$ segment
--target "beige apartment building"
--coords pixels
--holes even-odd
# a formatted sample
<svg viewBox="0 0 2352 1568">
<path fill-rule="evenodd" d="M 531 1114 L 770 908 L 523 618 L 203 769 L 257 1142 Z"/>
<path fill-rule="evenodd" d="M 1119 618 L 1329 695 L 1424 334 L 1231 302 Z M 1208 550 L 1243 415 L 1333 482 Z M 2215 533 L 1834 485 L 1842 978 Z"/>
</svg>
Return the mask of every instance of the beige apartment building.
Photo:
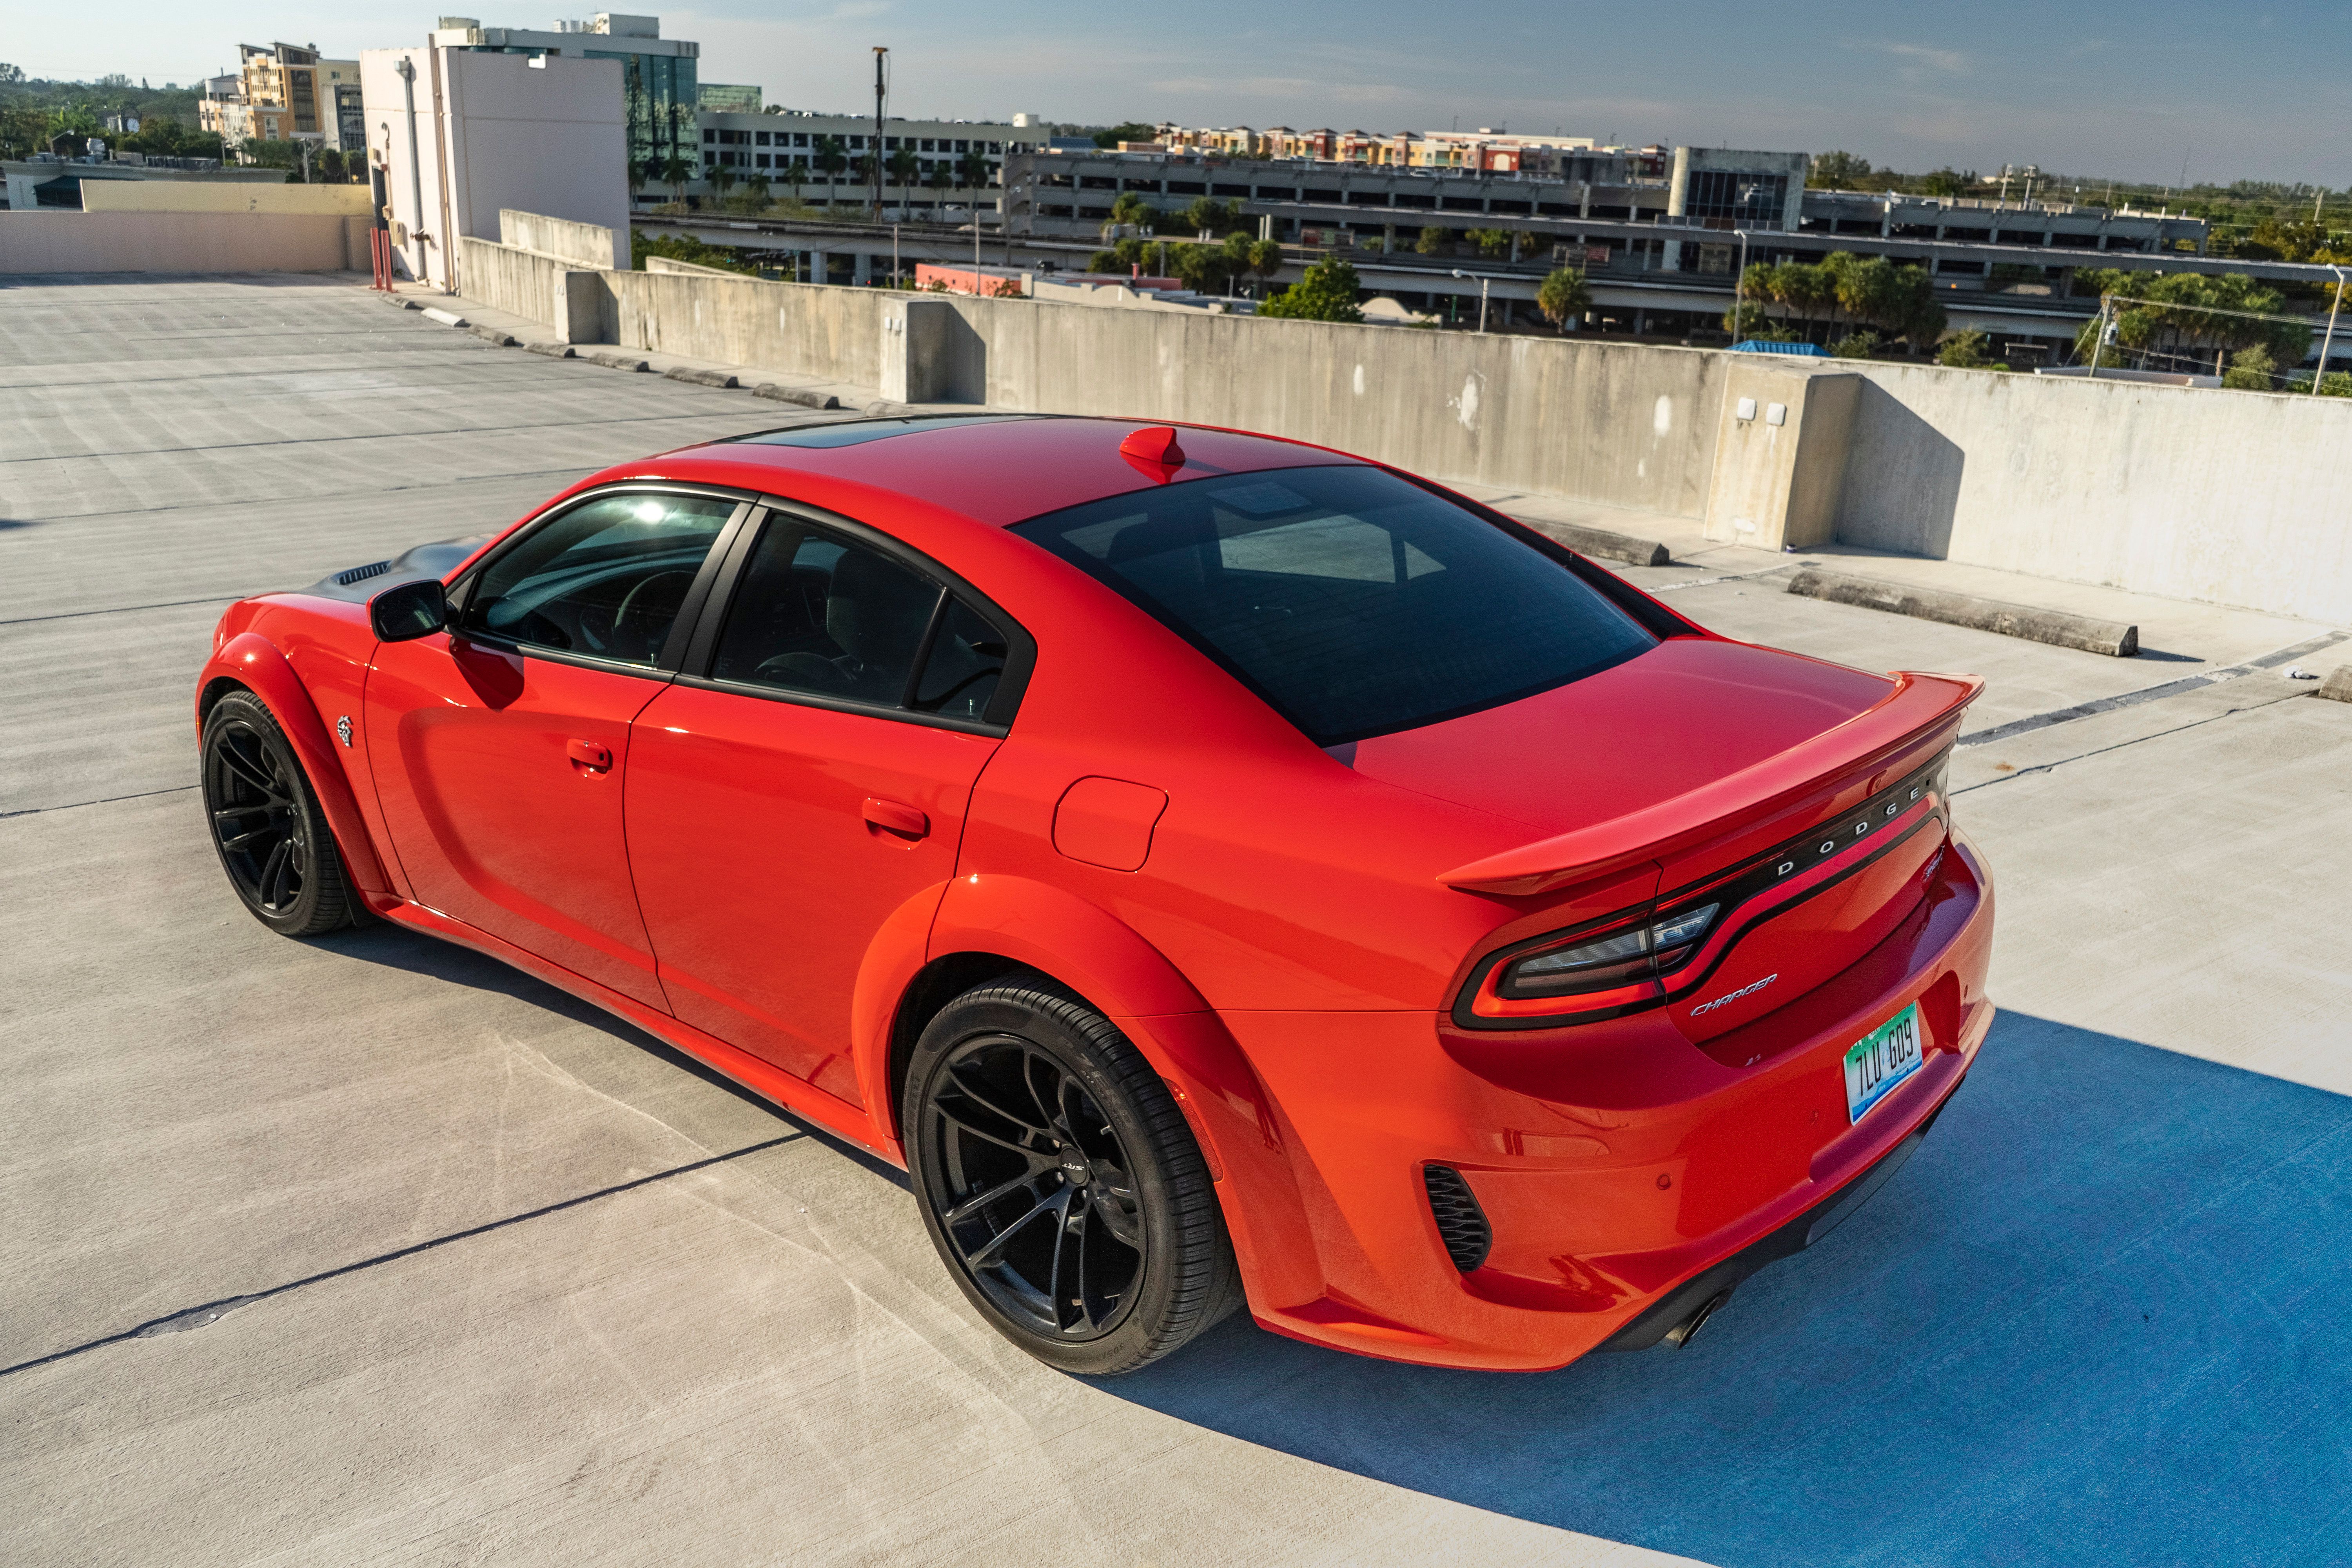
<svg viewBox="0 0 2352 1568">
<path fill-rule="evenodd" d="M 1473 132 L 1415 131 L 1383 133 L 1321 129 L 1302 132 L 1280 125 L 1262 131 L 1248 127 L 1192 128 L 1165 122 L 1156 128 L 1152 145 L 1129 144 L 1125 150 L 1205 153 L 1234 158 L 1274 161 L 1299 159 L 1389 169 L 1423 169 L 1483 174 L 1515 174 L 1545 178 L 1559 178 L 1565 158 L 1596 151 L 1630 152 L 1655 165 L 1652 174 L 1663 174 L 1667 150 L 1656 147 L 1634 150 L 1602 147 L 1591 137 L 1517 135 L 1484 127 Z"/>
<path fill-rule="evenodd" d="M 240 45 L 240 69 L 234 78 L 213 78 L 198 105 L 200 128 L 219 133 L 231 150 L 249 140 L 306 140 L 351 151 L 365 144 L 358 61 L 325 59 L 316 48 L 280 42 L 268 46 Z"/>
</svg>

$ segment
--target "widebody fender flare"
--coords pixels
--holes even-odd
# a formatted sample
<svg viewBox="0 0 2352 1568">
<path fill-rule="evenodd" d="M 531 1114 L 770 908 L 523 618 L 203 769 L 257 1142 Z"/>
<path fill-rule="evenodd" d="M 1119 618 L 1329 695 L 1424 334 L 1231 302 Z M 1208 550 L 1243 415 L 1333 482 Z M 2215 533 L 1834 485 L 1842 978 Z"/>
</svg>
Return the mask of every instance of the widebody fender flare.
<svg viewBox="0 0 2352 1568">
<path fill-rule="evenodd" d="M 229 638 L 208 659 L 198 684 L 196 715 L 199 738 L 217 685 L 226 681 L 251 689 L 269 709 L 295 751 L 326 815 L 346 868 L 361 890 L 383 897 L 391 895 L 391 886 L 324 723 L 305 688 L 281 651 L 264 636 L 249 630 Z"/>
<path fill-rule="evenodd" d="M 1313 1241 L 1282 1136 L 1283 1119 L 1243 1050 L 1209 1004 L 1169 959 L 1135 930 L 1096 904 L 1045 882 L 1012 875 L 966 874 L 950 884 L 938 906 L 926 950 L 927 961 L 967 953 L 992 954 L 1037 970 L 1071 987 L 1117 1024 L 1171 1088 L 1222 1189 L 1244 1188 L 1248 1201 L 1223 1205 L 1251 1300 L 1298 1300 L 1315 1275 Z M 877 1059 L 870 1079 L 861 1063 L 861 1082 L 887 1079 L 890 1031 L 885 1019 L 876 1039 L 860 1039 L 861 1055 Z M 887 1096 L 874 1109 L 894 1139 L 899 1132 Z"/>
</svg>

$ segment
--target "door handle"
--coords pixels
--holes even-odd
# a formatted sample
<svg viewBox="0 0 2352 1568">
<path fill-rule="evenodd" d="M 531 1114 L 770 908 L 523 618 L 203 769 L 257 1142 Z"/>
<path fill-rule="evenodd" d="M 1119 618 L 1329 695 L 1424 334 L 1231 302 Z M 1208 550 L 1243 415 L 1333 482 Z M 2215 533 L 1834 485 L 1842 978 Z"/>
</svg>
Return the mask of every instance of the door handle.
<svg viewBox="0 0 2352 1568">
<path fill-rule="evenodd" d="M 609 747 L 598 742 L 574 739 L 567 742 L 566 752 L 570 761 L 586 772 L 602 773 L 609 770 L 612 764 L 612 754 Z"/>
<path fill-rule="evenodd" d="M 900 803 L 869 796 L 864 800 L 862 812 L 865 821 L 871 826 L 907 840 L 918 840 L 927 836 L 929 830 L 928 817 L 921 810 Z"/>
</svg>

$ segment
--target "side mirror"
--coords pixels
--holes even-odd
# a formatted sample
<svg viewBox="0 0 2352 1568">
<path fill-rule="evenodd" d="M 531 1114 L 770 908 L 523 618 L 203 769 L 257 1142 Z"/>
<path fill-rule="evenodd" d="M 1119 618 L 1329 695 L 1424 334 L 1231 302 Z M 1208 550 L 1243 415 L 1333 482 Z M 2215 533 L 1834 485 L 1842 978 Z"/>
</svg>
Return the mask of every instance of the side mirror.
<svg viewBox="0 0 2352 1568">
<path fill-rule="evenodd" d="M 377 595 L 369 604 L 371 625 L 379 640 L 389 643 L 413 640 L 445 628 L 447 621 L 447 606 L 442 584 L 438 580 L 428 578 L 393 586 Z"/>
</svg>

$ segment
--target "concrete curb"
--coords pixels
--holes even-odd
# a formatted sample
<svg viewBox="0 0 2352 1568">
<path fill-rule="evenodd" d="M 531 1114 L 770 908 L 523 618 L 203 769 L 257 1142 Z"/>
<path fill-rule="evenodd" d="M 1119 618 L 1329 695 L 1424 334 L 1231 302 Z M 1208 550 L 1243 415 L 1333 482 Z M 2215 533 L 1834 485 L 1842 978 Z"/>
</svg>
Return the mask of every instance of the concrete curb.
<svg viewBox="0 0 2352 1568">
<path fill-rule="evenodd" d="M 520 340 L 500 329 L 479 324 L 469 324 L 467 328 L 472 333 L 498 346 L 521 346 Z"/>
<path fill-rule="evenodd" d="M 870 417 L 893 417 L 908 416 L 914 412 L 912 405 L 888 400 L 878 399 L 866 405 L 862 411 L 865 416 Z"/>
<path fill-rule="evenodd" d="M 421 311 L 426 318 L 452 327 L 464 328 L 470 324 L 465 317 L 450 311 L 425 306 Z"/>
<path fill-rule="evenodd" d="M 2133 657 L 2139 650 L 2137 626 L 1964 595 L 1910 587 L 1902 584 L 1804 567 L 1789 581 L 1788 593 L 1992 632 L 2022 639 L 2116 657 Z"/>
<path fill-rule="evenodd" d="M 643 373 L 651 371 L 649 363 L 642 358 L 616 353 L 590 352 L 577 356 L 589 362 L 613 369 Z"/>
<path fill-rule="evenodd" d="M 525 342 L 519 345 L 530 352 L 559 359 L 572 359 L 577 357 L 575 349 L 571 344 L 553 342 Z"/>
<path fill-rule="evenodd" d="M 2344 665 L 2336 668 L 2314 691 L 2313 695 L 2328 700 L 2352 703 L 2352 665 Z"/>
<path fill-rule="evenodd" d="M 842 405 L 836 396 L 799 388 L 784 387 L 771 384 L 760 384 L 749 389 L 754 395 L 820 410 L 838 410 Z"/>
<path fill-rule="evenodd" d="M 1671 563 L 1670 549 L 1662 542 L 1570 523 L 1514 516 L 1517 521 L 1584 555 L 1642 566 L 1664 566 Z"/>
<path fill-rule="evenodd" d="M 726 372 L 682 366 L 675 366 L 663 373 L 670 379 L 713 387 L 730 389 L 739 387 L 740 384 L 737 376 Z"/>
</svg>

